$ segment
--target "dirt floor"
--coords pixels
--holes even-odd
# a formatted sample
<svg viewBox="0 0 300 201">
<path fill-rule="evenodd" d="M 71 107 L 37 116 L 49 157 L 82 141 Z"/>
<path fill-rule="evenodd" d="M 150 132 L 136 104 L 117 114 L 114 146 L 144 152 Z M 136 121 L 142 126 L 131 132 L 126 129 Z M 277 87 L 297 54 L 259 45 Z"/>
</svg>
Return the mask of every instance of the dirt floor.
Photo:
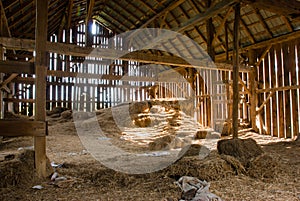
<svg viewBox="0 0 300 201">
<path fill-rule="evenodd" d="M 200 160 L 198 154 L 204 140 L 194 140 L 194 144 L 184 157 L 168 167 L 156 172 L 144 174 L 128 174 L 115 171 L 105 167 L 92 156 L 82 144 L 78 136 L 73 121 L 67 118 L 57 117 L 49 118 L 49 135 L 47 139 L 47 155 L 53 166 L 58 165 L 55 169 L 57 176 L 57 181 L 51 181 L 51 174 L 55 171 L 49 168 L 49 178 L 41 181 L 36 178 L 32 172 L 23 169 L 32 166 L 32 157 L 29 153 L 24 155 L 24 150 L 30 150 L 33 143 L 31 137 L 13 138 L 5 138 L 0 145 L 0 170 L 1 186 L 0 200 L 58 200 L 62 201 L 101 200 L 175 200 L 179 200 L 181 196 L 181 190 L 175 183 L 182 175 L 194 176 L 200 179 L 206 179 L 210 184 L 209 190 L 224 200 L 235 201 L 269 201 L 295 201 L 300 200 L 300 142 L 279 139 L 268 136 L 262 136 L 255 133 L 245 131 L 240 133 L 240 138 L 253 138 L 262 147 L 264 154 L 252 160 L 247 167 L 243 167 L 238 161 L 226 156 L 220 156 L 216 150 L 216 140 L 212 141 L 210 155 Z M 33 189 L 34 185 L 42 185 L 42 189 Z M 19 153 L 23 153 L 22 158 Z"/>
</svg>

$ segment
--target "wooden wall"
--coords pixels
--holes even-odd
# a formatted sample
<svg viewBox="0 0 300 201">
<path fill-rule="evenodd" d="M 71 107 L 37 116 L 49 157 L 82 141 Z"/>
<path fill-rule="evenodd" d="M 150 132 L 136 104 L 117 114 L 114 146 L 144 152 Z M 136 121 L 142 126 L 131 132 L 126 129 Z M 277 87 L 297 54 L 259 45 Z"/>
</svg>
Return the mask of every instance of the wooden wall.
<svg viewBox="0 0 300 201">
<path fill-rule="evenodd" d="M 298 135 L 299 131 L 300 106 L 299 103 L 299 83 L 300 75 L 299 66 L 300 44 L 300 40 L 295 40 L 289 42 L 275 45 L 269 48 L 269 50 L 261 60 L 260 64 L 257 68 L 257 73 L 258 91 L 257 89 L 258 107 L 262 109 L 258 113 L 257 120 L 259 131 L 260 133 L 280 137 L 290 138 Z M 257 50 L 257 55 L 263 54 L 264 50 Z M 256 59 L 259 60 L 259 55 Z"/>
</svg>

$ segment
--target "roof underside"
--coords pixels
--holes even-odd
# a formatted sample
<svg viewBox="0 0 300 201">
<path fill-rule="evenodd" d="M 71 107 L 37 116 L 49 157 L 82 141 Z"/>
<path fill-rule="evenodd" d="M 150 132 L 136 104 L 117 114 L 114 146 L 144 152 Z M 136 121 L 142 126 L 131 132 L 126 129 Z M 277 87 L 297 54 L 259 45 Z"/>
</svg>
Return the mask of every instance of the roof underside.
<svg viewBox="0 0 300 201">
<path fill-rule="evenodd" d="M 60 30 L 70 28 L 80 22 L 90 18 L 96 19 L 103 25 L 117 34 L 140 28 L 162 28 L 174 31 L 177 31 L 194 40 L 205 50 L 207 49 L 207 16 L 211 14 L 215 37 L 213 41 L 214 49 L 217 55 L 222 54 L 226 51 L 226 31 L 224 27 L 227 27 L 228 44 L 229 50 L 232 49 L 233 35 L 234 14 L 233 5 L 237 2 L 242 2 L 241 15 L 242 15 L 240 37 L 242 48 L 283 35 L 291 33 L 297 33 L 300 28 L 300 2 L 296 0 L 284 1 L 286 0 L 212 0 L 210 7 L 202 0 L 154 0 L 150 1 L 136 0 L 127 1 L 123 0 L 49 0 L 48 29 L 48 35 L 57 34 Z M 1 35 L 11 37 L 34 39 L 35 33 L 35 0 L 1 0 L 1 22 L 8 25 L 2 25 Z M 175 49 L 177 45 L 184 45 L 186 41 L 178 41 L 171 47 Z M 190 52 L 183 52 L 177 49 L 180 54 L 193 54 Z M 218 9 L 214 14 L 214 8 Z"/>
</svg>

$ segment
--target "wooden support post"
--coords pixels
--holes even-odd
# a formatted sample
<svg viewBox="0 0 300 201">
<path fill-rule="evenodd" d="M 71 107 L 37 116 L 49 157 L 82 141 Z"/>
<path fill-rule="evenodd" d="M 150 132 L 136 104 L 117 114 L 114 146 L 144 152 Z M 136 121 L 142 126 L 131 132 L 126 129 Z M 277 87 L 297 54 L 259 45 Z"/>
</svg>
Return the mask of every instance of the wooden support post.
<svg viewBox="0 0 300 201">
<path fill-rule="evenodd" d="M 285 133 L 284 122 L 285 122 L 284 115 L 284 109 L 283 96 L 283 91 L 279 91 L 278 94 L 278 106 L 277 106 L 279 109 L 278 113 L 279 123 L 278 128 L 279 126 L 279 137 L 283 138 L 285 137 Z M 275 46 L 276 52 L 277 70 L 277 79 L 278 87 L 282 87 L 283 85 L 283 77 L 282 58 L 282 45 L 280 44 Z"/>
<path fill-rule="evenodd" d="M 258 130 L 256 122 L 256 115 L 257 99 L 257 95 L 256 91 L 257 85 L 257 68 L 255 65 L 255 58 L 256 58 L 254 50 L 250 50 L 249 53 L 249 61 L 250 65 L 253 65 L 253 67 L 250 73 L 250 95 L 250 111 L 251 125 L 252 129 L 256 132 L 258 132 Z"/>
<path fill-rule="evenodd" d="M 35 35 L 36 45 L 35 47 L 36 51 L 36 56 L 35 60 L 36 66 L 35 73 L 36 71 L 36 81 L 35 85 L 36 93 L 35 116 L 35 121 L 45 121 L 46 113 L 45 115 L 46 101 L 46 84 L 47 62 L 46 43 L 47 39 L 48 9 L 48 1 L 42 0 L 36 0 L 36 37 Z M 46 177 L 46 137 L 45 136 L 41 137 L 34 137 L 35 159 L 35 167 L 39 176 L 42 177 Z"/>
<path fill-rule="evenodd" d="M 273 96 L 271 97 L 272 107 L 272 130 L 271 135 L 275 137 L 278 137 L 278 118 L 277 111 L 281 109 L 279 107 L 278 109 L 277 100 L 277 96 L 278 92 L 275 92 Z M 270 53 L 270 58 L 271 82 L 270 88 L 274 88 L 278 85 L 276 85 L 277 76 L 276 78 L 275 60 L 275 49 L 273 48 L 271 48 Z"/>
<path fill-rule="evenodd" d="M 0 119 L 3 119 L 4 117 L 4 110 L 3 97 L 4 99 L 3 95 L 3 92 L 0 88 Z M 3 60 L 4 60 L 4 49 L 2 45 L 0 45 L 0 61 Z M 0 73 L 0 83 L 4 82 L 3 81 L 3 75 L 4 74 Z"/>
<path fill-rule="evenodd" d="M 240 3 L 239 3 L 234 6 L 235 10 L 234 30 L 234 44 L 233 71 L 233 110 L 232 114 L 233 130 L 233 138 L 238 138 L 238 123 L 239 95 L 239 85 L 238 87 L 239 81 L 239 36 L 240 28 L 239 30 L 240 18 L 241 18 L 240 13 Z"/>
<path fill-rule="evenodd" d="M 285 111 L 284 115 L 285 123 L 286 136 L 284 137 L 290 138 L 291 136 L 292 130 L 291 132 L 292 127 L 291 124 L 291 102 L 290 95 L 291 91 L 290 90 L 286 90 L 284 94 L 284 103 L 285 107 L 284 111 Z M 283 64 L 284 86 L 290 86 L 290 68 L 291 68 L 289 60 L 293 58 L 290 58 L 290 52 L 288 43 L 287 43 L 283 45 Z"/>
</svg>

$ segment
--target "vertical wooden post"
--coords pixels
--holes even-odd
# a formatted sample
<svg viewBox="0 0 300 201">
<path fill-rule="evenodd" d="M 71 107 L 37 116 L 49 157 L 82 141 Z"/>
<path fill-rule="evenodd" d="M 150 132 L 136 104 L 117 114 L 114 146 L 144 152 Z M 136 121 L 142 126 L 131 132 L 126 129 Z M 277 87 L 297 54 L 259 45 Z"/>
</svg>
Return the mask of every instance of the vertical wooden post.
<svg viewBox="0 0 300 201">
<path fill-rule="evenodd" d="M 36 0 L 36 37 L 35 35 L 36 44 L 35 48 L 36 52 L 35 64 L 36 80 L 35 86 L 36 90 L 35 118 L 35 120 L 40 121 L 45 121 L 46 95 L 46 80 L 47 64 L 46 43 L 47 39 L 48 9 L 48 0 Z M 41 137 L 34 137 L 35 159 L 35 165 L 37 172 L 40 177 L 46 177 L 46 137 L 45 136 Z"/>
<path fill-rule="evenodd" d="M 277 96 L 278 92 L 275 92 L 273 96 L 271 97 L 272 107 L 272 131 L 271 135 L 275 137 L 278 137 L 278 118 L 277 111 L 281 108 L 278 108 L 277 101 Z M 276 49 L 272 48 L 270 50 L 270 55 L 271 79 L 271 86 L 269 87 L 273 88 L 277 87 L 277 81 L 275 65 L 275 50 Z"/>
<path fill-rule="evenodd" d="M 283 138 L 284 136 L 285 138 L 285 134 L 284 121 L 285 123 L 284 114 L 284 110 L 283 95 L 283 91 L 279 91 L 278 94 L 278 105 L 277 107 L 279 108 L 278 113 L 279 123 L 278 128 L 279 126 L 279 137 Z M 281 50 L 282 52 L 282 44 L 279 44 L 275 46 L 276 52 L 277 70 L 277 76 L 278 87 L 284 86 L 283 83 L 283 72 Z"/>
<path fill-rule="evenodd" d="M 240 15 L 240 3 L 239 3 L 235 5 L 235 11 L 234 30 L 234 38 L 233 65 L 233 109 L 232 113 L 233 131 L 233 138 L 238 138 L 238 112 L 239 106 L 239 85 L 238 87 L 239 81 L 239 33 Z"/>
<path fill-rule="evenodd" d="M 291 74 L 291 68 L 292 68 L 296 68 L 294 66 L 292 67 L 291 64 L 291 60 L 293 59 L 293 55 L 290 53 L 292 53 L 291 48 L 289 45 L 289 43 L 287 43 L 283 45 L 283 62 L 284 82 L 284 86 L 290 86 L 291 83 L 290 82 L 291 77 L 290 72 Z M 285 117 L 286 136 L 284 137 L 291 138 L 292 136 L 292 126 L 291 119 L 292 121 L 291 114 L 291 103 L 292 101 L 290 97 L 291 91 L 292 90 L 286 90 L 284 94 L 285 104 Z"/>
<path fill-rule="evenodd" d="M 254 65 L 253 66 L 250 73 L 250 91 L 251 95 L 250 96 L 250 111 L 251 125 L 252 129 L 256 132 L 258 132 L 258 130 L 256 122 L 256 118 L 257 96 L 256 92 L 257 84 L 257 79 L 256 81 L 257 73 L 257 68 L 255 64 L 255 58 L 256 58 L 254 50 L 250 50 L 249 53 L 249 61 L 250 65 Z"/>
<path fill-rule="evenodd" d="M 3 97 L 3 92 L 4 91 L 0 90 L 0 119 L 3 119 L 4 117 L 4 112 Z M 4 60 L 4 49 L 2 45 L 0 45 L 0 61 L 3 60 Z M 0 73 L 0 84 L 3 80 L 3 75 L 4 74 Z M 1 22 L 1 18 L 0 20 Z"/>
</svg>

